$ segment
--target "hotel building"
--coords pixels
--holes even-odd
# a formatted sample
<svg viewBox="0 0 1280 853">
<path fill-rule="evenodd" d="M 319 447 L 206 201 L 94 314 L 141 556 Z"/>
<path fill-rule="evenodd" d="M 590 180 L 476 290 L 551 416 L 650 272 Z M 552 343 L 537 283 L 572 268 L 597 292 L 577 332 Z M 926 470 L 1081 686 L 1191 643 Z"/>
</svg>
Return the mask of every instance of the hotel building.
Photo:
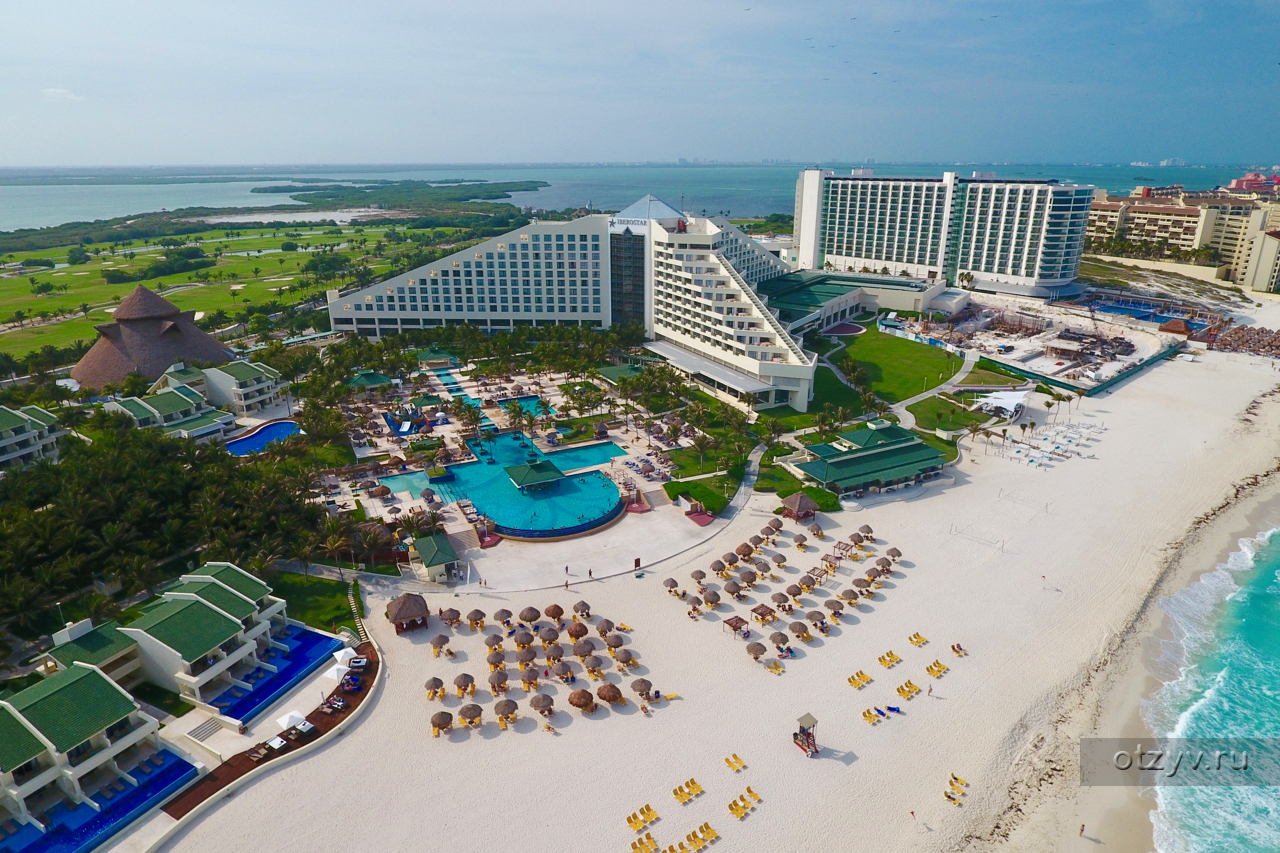
<svg viewBox="0 0 1280 853">
<path fill-rule="evenodd" d="M 17 470 L 45 457 L 56 463 L 59 454 L 58 439 L 67 434 L 66 430 L 59 427 L 54 415 L 36 406 L 25 406 L 15 410 L 0 406 L 0 479 L 7 470 Z"/>
<path fill-rule="evenodd" d="M 796 184 L 795 229 L 800 268 L 906 275 L 927 280 L 940 279 L 951 285 L 966 284 L 976 289 L 1039 297 L 1054 297 L 1078 292 L 1077 278 L 1093 188 L 1050 181 L 1004 181 L 986 177 L 963 178 L 951 171 L 938 178 L 875 177 L 863 169 L 845 177 L 830 171 L 805 170 Z"/>
</svg>

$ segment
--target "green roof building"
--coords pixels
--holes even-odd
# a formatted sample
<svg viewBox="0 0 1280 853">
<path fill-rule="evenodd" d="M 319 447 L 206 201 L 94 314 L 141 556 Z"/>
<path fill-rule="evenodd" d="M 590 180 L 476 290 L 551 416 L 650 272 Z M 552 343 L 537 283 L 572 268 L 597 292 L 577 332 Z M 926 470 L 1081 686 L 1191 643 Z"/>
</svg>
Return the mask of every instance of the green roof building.
<svg viewBox="0 0 1280 853">
<path fill-rule="evenodd" d="M 809 460 L 789 463 L 798 475 L 814 480 L 833 492 L 878 492 L 906 484 L 916 483 L 933 476 L 941 471 L 945 463 L 942 453 L 926 444 L 915 433 L 885 421 L 874 421 L 866 428 L 843 433 L 833 443 L 815 445 L 808 448 Z"/>
<path fill-rule="evenodd" d="M 540 489 L 550 487 L 565 477 L 562 471 L 552 462 L 545 460 L 534 461 L 504 468 L 505 473 L 509 476 L 512 482 L 522 491 L 529 489 Z"/>
<path fill-rule="evenodd" d="M 203 565 L 192 573 L 195 576 L 212 578 L 252 601 L 258 602 L 270 595 L 271 588 L 251 574 L 230 563 L 212 562 Z"/>
<path fill-rule="evenodd" d="M 168 436 L 178 438 L 189 438 L 201 443 L 220 438 L 235 427 L 235 415 L 211 407 L 197 391 L 190 387 L 179 384 L 142 398 L 130 397 L 106 403 L 105 410 L 127 414 L 138 428 L 158 428 Z"/>
<path fill-rule="evenodd" d="M 416 357 L 420 365 L 424 367 L 457 367 L 460 361 L 449 352 L 436 348 L 428 348 L 417 351 Z"/>
<path fill-rule="evenodd" d="M 411 566 L 415 561 L 421 564 L 421 570 L 432 583 L 447 583 L 450 573 L 458 569 L 459 559 L 456 551 L 445 533 L 437 533 L 430 536 L 418 537 L 413 543 L 411 550 Z M 419 566 L 414 566 L 415 570 L 419 570 Z"/>
<path fill-rule="evenodd" d="M 229 409 L 239 417 L 280 405 L 289 385 L 277 371 L 265 364 L 245 361 L 233 361 L 204 370 L 207 397 L 212 404 Z"/>
<path fill-rule="evenodd" d="M 174 599 L 155 607 L 123 629 L 131 634 L 143 633 L 178 653 L 187 664 L 201 663 L 224 644 L 233 643 L 242 628 L 241 624 L 201 601 Z"/>
<path fill-rule="evenodd" d="M 596 371 L 605 382 L 612 388 L 616 388 L 619 381 L 636 377 L 642 373 L 642 368 L 631 364 L 625 364 L 598 368 Z"/>
<path fill-rule="evenodd" d="M 94 666 L 79 661 L 0 702 L 0 790 L 9 813 L 21 821 L 48 826 L 43 811 L 50 810 L 49 791 L 82 800 L 95 791 L 86 791 L 84 785 L 100 775 L 95 771 L 113 765 L 128 774 L 141 756 L 138 747 L 146 741 L 154 749 L 162 749 L 156 720 L 142 711 L 128 693 Z"/>
<path fill-rule="evenodd" d="M 361 369 L 344 383 L 349 387 L 363 390 L 393 383 L 393 379 L 372 369 Z"/>
<path fill-rule="evenodd" d="M 25 406 L 15 410 L 0 405 L 0 479 L 7 470 L 18 470 L 44 457 L 56 462 L 59 454 L 58 441 L 68 431 L 58 428 L 56 416 L 36 406 Z"/>
</svg>

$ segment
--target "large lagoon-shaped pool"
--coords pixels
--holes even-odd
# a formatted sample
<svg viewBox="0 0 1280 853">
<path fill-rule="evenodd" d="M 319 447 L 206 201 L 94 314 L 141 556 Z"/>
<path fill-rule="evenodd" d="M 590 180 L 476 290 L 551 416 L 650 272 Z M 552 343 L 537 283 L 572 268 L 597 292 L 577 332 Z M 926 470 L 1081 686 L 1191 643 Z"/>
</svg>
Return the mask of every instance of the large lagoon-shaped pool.
<svg viewBox="0 0 1280 853">
<path fill-rule="evenodd" d="M 420 472 L 382 478 L 378 481 L 396 493 L 409 493 L 414 499 L 429 485 L 445 503 L 468 498 L 480 512 L 494 520 L 498 534 L 519 538 L 547 538 L 573 535 L 597 528 L 613 519 L 625 509 L 621 495 L 614 482 L 596 470 L 572 474 L 576 470 L 603 464 L 626 453 L 612 441 L 571 448 L 546 454 L 539 451 L 519 432 L 498 435 L 493 442 L 467 441 L 479 461 L 450 466 L 454 480 L 429 484 L 427 476 Z M 550 461 L 567 474 L 565 478 L 544 489 L 520 491 L 503 469 L 530 461 L 534 459 Z"/>
</svg>

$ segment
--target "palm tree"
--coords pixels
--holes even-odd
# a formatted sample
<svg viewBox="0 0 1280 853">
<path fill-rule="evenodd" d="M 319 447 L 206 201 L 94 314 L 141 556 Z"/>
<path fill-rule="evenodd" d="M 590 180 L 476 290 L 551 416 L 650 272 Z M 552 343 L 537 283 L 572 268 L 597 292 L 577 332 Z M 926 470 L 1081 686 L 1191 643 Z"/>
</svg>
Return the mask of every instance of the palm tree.
<svg viewBox="0 0 1280 853">
<path fill-rule="evenodd" d="M 710 450 L 714 449 L 718 444 L 717 439 L 705 433 L 699 433 L 692 439 L 692 447 L 700 454 L 700 462 L 699 473 L 705 473 L 705 453 Z"/>
<path fill-rule="evenodd" d="M 352 546 L 351 541 L 345 536 L 335 534 L 327 537 L 319 546 L 320 550 L 336 562 L 340 562 L 342 554 L 352 552 Z"/>
</svg>

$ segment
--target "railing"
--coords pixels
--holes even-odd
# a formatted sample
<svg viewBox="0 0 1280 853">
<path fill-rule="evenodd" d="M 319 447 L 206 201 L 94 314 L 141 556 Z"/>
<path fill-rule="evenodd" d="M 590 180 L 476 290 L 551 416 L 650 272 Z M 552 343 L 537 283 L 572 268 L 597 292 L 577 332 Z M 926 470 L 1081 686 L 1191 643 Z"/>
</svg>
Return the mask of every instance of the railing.
<svg viewBox="0 0 1280 853">
<path fill-rule="evenodd" d="M 767 321 L 785 345 L 787 349 L 806 364 L 811 363 L 805 356 L 802 348 L 794 341 L 778 319 L 767 308 L 765 304 L 751 286 L 737 271 L 726 257 L 720 252 L 715 252 L 716 256 L 730 277 L 743 293 L 747 301 L 751 302 L 763 319 Z"/>
</svg>

